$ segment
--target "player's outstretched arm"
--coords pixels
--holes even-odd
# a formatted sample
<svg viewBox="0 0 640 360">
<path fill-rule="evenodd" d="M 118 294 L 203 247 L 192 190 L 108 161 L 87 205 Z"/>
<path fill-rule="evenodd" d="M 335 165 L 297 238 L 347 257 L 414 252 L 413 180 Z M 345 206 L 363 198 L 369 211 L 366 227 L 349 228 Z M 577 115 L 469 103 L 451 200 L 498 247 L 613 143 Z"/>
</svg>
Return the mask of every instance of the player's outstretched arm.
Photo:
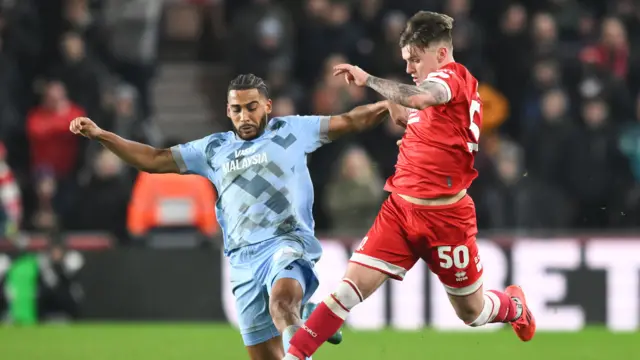
<svg viewBox="0 0 640 360">
<path fill-rule="evenodd" d="M 388 118 L 389 112 L 389 103 L 386 101 L 381 101 L 376 103 L 359 106 L 344 114 L 330 116 L 328 136 L 332 140 L 349 133 L 360 132 L 372 128 L 376 126 Z"/>
<path fill-rule="evenodd" d="M 393 102 L 411 108 L 421 110 L 431 106 L 443 104 L 449 101 L 449 97 L 448 92 L 445 86 L 437 82 L 432 82 L 427 79 L 418 86 L 403 84 L 390 80 L 384 79 L 369 75 L 366 81 L 366 85 Z"/>
<path fill-rule="evenodd" d="M 70 126 L 70 131 L 76 134 L 84 136 L 90 139 L 94 139 L 98 141 L 104 146 L 111 151 L 128 164 L 142 171 L 153 173 L 179 173 L 180 171 L 178 166 L 174 159 L 170 149 L 160 149 L 144 144 L 125 139 L 111 132 L 103 130 L 88 118 L 82 117 L 72 120 Z"/>
<path fill-rule="evenodd" d="M 373 76 L 356 66 L 348 64 L 339 64 L 334 67 L 334 76 L 339 76 L 344 75 L 347 83 L 359 86 L 368 86 L 379 93 L 386 98 L 395 103 L 406 107 L 421 110 L 427 107 L 447 103 L 450 99 L 450 95 L 447 88 L 443 84 L 427 79 L 419 86 L 409 85 Z"/>
</svg>

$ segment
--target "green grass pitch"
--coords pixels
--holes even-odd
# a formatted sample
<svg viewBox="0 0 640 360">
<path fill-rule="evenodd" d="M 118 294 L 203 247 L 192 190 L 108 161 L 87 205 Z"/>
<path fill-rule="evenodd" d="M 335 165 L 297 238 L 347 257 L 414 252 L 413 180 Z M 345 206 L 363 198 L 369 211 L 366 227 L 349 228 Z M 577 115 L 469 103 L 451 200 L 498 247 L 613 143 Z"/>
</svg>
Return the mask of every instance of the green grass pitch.
<svg viewBox="0 0 640 360">
<path fill-rule="evenodd" d="M 202 324 L 73 324 L 17 328 L 0 326 L 0 359 L 13 360 L 227 360 L 247 359 L 240 337 L 236 330 L 226 325 Z M 349 360 L 353 359 L 376 360 L 426 359 L 433 360 L 625 360 L 640 359 L 640 334 L 614 334 L 599 328 L 591 328 L 577 333 L 539 333 L 531 343 L 521 343 L 509 329 L 493 333 L 446 333 L 429 330 L 414 332 L 401 332 L 389 330 L 372 332 L 358 331 L 345 331 L 345 340 L 340 346 L 324 345 L 313 359 Z"/>
</svg>

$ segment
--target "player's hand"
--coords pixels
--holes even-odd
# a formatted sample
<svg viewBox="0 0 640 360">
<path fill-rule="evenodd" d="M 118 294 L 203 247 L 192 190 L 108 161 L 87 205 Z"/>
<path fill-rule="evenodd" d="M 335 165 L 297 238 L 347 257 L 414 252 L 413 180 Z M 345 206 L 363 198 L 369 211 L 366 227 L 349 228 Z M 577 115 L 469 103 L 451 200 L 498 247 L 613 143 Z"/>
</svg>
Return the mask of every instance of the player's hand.
<svg viewBox="0 0 640 360">
<path fill-rule="evenodd" d="M 401 139 L 397 141 L 396 144 L 398 147 L 402 144 L 402 139 Z"/>
<path fill-rule="evenodd" d="M 334 72 L 333 75 L 336 76 L 344 75 L 347 84 L 353 84 L 357 86 L 365 86 L 366 82 L 370 75 L 366 72 L 360 68 L 356 66 L 348 64 L 340 64 L 333 67 Z"/>
<path fill-rule="evenodd" d="M 389 101 L 387 106 L 390 114 L 391 119 L 393 120 L 395 124 L 401 127 L 406 129 L 408 122 L 409 114 L 408 109 L 402 106 L 395 103 Z"/>
<path fill-rule="evenodd" d="M 70 131 L 75 134 L 84 136 L 90 139 L 93 139 L 97 137 L 101 134 L 103 130 L 99 127 L 91 120 L 85 117 L 78 117 L 71 121 L 70 126 Z"/>
</svg>

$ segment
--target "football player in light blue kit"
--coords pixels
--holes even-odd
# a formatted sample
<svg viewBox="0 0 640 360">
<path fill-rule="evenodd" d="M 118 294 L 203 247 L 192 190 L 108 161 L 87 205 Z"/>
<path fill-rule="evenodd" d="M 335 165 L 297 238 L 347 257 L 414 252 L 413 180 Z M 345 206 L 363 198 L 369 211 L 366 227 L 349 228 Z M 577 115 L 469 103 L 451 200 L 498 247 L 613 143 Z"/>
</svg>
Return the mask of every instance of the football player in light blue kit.
<svg viewBox="0 0 640 360">
<path fill-rule="evenodd" d="M 318 287 L 318 279 L 313 267 L 323 253 L 320 244 L 314 235 L 314 221 L 312 216 L 313 188 L 307 165 L 307 155 L 323 145 L 344 134 L 361 131 L 375 126 L 388 116 L 388 102 L 381 102 L 357 107 L 345 114 L 332 116 L 288 116 L 269 119 L 272 105 L 266 84 L 258 77 L 250 74 L 239 76 L 229 84 L 227 114 L 232 121 L 235 131 L 213 134 L 201 139 L 167 149 L 158 149 L 124 139 L 101 129 L 87 118 L 73 119 L 70 128 L 72 132 L 97 140 L 129 164 L 143 171 L 154 173 L 197 174 L 208 178 L 218 191 L 217 218 L 224 235 L 224 250 L 231 262 L 231 279 L 238 312 L 239 325 L 243 339 L 252 360 L 275 360 L 284 357 L 290 339 L 301 324 L 301 309 Z"/>
</svg>

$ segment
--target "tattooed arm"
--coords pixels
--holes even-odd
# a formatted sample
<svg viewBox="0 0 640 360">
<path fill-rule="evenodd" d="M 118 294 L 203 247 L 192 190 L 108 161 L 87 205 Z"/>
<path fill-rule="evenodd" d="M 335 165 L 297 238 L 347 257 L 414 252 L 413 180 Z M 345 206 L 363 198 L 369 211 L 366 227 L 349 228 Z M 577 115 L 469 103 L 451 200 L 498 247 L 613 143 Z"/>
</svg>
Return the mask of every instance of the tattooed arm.
<svg viewBox="0 0 640 360">
<path fill-rule="evenodd" d="M 443 84 L 427 80 L 418 86 L 404 84 L 376 77 L 370 75 L 366 81 L 366 85 L 393 102 L 406 107 L 421 110 L 427 107 L 446 103 L 450 100 L 450 96 L 448 90 Z"/>
</svg>

